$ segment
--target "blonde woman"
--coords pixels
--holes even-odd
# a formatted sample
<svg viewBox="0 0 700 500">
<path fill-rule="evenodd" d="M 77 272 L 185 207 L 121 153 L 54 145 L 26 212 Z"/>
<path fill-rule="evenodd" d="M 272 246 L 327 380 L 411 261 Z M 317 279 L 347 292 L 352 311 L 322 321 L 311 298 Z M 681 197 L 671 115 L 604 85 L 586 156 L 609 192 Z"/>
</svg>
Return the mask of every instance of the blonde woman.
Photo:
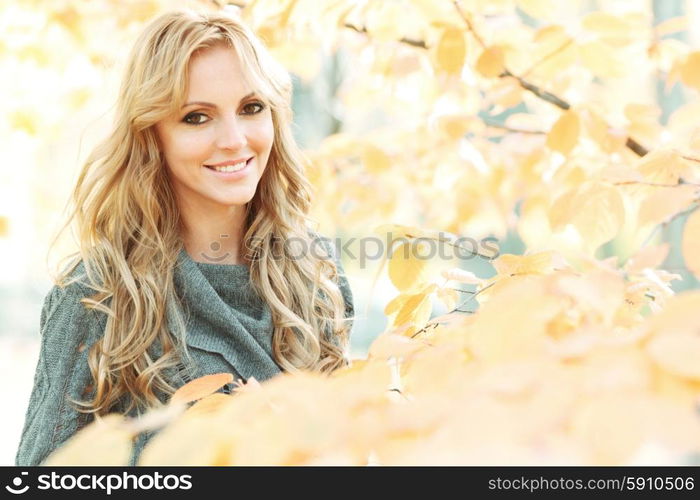
<svg viewBox="0 0 700 500">
<path fill-rule="evenodd" d="M 309 219 L 310 192 L 299 152 L 290 132 L 291 85 L 289 76 L 246 27 L 226 14 L 183 12 L 166 13 L 148 24 L 130 53 L 117 104 L 114 129 L 86 160 L 72 197 L 74 208 L 63 230 L 73 221 L 77 229 L 79 247 L 46 297 L 40 320 L 41 350 L 21 441 L 16 458 L 17 465 L 36 465 L 96 416 L 116 411 L 132 416 L 166 401 L 169 395 L 189 380 L 209 373 L 230 372 L 237 378 L 264 381 L 284 371 L 312 370 L 327 373 L 345 364 L 353 311 L 352 293 L 331 244 L 311 230 Z M 150 435 L 142 434 L 135 444 L 131 464 L 135 464 Z"/>
</svg>

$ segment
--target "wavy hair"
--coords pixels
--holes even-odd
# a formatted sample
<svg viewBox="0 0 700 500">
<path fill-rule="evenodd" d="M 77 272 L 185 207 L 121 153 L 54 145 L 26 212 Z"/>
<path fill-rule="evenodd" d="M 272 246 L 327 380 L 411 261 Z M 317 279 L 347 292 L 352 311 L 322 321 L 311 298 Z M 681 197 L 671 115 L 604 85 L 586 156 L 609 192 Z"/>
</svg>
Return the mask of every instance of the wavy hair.
<svg viewBox="0 0 700 500">
<path fill-rule="evenodd" d="M 309 251 L 292 259 L 280 258 L 291 239 L 311 249 L 315 242 L 308 215 L 312 190 L 304 174 L 305 160 L 291 135 L 291 79 L 285 69 L 271 57 L 260 40 L 238 20 L 225 14 L 184 10 L 165 13 L 150 22 L 137 39 L 129 57 L 116 105 L 114 124 L 110 134 L 91 153 L 83 166 L 70 200 L 71 211 L 59 234 L 71 223 L 77 226 L 79 251 L 68 256 L 69 263 L 58 275 L 56 281 L 61 287 L 78 280 L 69 278 L 82 260 L 93 295 L 80 300 L 87 307 L 107 314 L 104 336 L 91 347 L 87 357 L 94 383 L 92 399 L 74 402 L 82 413 L 104 414 L 125 397 L 130 401 L 126 410 L 160 404 L 159 395 L 175 392 L 166 374 L 187 359 L 185 321 L 174 283 L 174 267 L 182 247 L 182 220 L 156 137 L 155 124 L 181 107 L 186 97 L 189 61 L 196 52 L 224 44 L 233 49 L 248 74 L 244 75 L 271 108 L 274 139 L 268 162 L 252 200 L 246 206 L 243 246 L 253 288 L 270 307 L 274 326 L 272 344 L 274 359 L 284 371 L 312 370 L 327 373 L 347 364 L 344 352 L 349 339 L 343 298 L 338 285 L 338 270 L 329 252 L 321 257 Z M 167 324 L 166 310 L 176 310 L 176 325 Z M 163 352 L 155 357 L 150 349 L 157 341 Z"/>
</svg>

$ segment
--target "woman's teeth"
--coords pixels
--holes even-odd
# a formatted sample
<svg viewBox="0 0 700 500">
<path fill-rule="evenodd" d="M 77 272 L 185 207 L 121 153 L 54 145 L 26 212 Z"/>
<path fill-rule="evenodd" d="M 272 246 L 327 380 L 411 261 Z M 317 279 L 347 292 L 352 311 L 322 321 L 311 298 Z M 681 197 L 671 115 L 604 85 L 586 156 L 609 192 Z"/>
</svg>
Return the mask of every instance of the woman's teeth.
<svg viewBox="0 0 700 500">
<path fill-rule="evenodd" d="M 242 170 L 246 166 L 247 162 L 243 161 L 245 162 L 240 162 L 236 164 L 222 167 L 207 166 L 207 167 L 217 171 L 220 172 L 228 172 L 226 173 L 234 172 Z"/>
</svg>

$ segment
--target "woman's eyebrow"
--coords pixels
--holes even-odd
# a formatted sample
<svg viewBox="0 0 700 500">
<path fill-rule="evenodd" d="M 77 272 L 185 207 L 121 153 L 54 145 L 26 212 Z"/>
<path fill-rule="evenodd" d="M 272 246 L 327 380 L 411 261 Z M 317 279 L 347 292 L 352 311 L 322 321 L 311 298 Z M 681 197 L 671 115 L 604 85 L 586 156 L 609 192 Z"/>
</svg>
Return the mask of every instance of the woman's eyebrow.
<svg viewBox="0 0 700 500">
<path fill-rule="evenodd" d="M 216 106 L 215 104 L 207 102 L 201 101 L 194 101 L 185 104 L 181 107 L 184 108 L 189 106 L 196 105 L 210 107 L 215 108 Z M 242 102 L 256 95 L 256 92 L 253 91 L 248 94 L 241 99 L 240 102 Z"/>
</svg>

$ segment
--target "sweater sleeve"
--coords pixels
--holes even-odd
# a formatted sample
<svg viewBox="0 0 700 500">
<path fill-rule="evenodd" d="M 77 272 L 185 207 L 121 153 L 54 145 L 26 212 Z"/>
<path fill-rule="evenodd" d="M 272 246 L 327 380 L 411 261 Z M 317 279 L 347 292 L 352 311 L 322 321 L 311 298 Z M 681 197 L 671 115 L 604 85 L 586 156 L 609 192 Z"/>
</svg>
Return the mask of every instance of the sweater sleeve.
<svg viewBox="0 0 700 500">
<path fill-rule="evenodd" d="M 102 335 L 102 326 L 96 311 L 86 309 L 80 300 L 86 293 L 80 285 L 72 284 L 64 288 L 54 286 L 45 297 L 40 320 L 40 351 L 35 373 L 33 387 L 25 417 L 25 422 L 15 460 L 17 466 L 32 466 L 40 464 L 52 452 L 92 419 L 92 415 L 79 413 L 67 398 L 79 399 L 85 396 L 84 389 L 92 382 L 86 358 L 89 346 Z"/>
</svg>

